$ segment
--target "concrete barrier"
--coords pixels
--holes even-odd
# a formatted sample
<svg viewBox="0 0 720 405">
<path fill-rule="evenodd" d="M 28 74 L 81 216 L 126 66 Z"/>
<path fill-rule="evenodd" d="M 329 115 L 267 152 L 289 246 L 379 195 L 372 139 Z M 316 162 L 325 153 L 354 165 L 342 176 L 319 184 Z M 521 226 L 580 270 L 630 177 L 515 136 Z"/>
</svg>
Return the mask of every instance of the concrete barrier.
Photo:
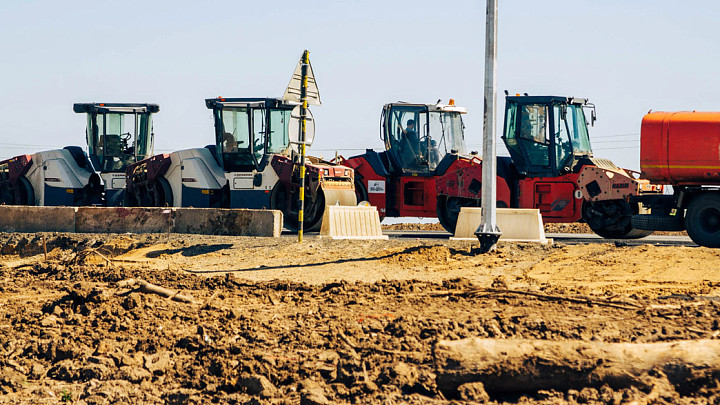
<svg viewBox="0 0 720 405">
<path fill-rule="evenodd" d="M 545 236 L 542 218 L 538 209 L 519 209 L 497 208 L 497 223 L 502 233 L 499 241 L 526 242 L 534 242 L 543 244 L 552 243 L 552 240 L 546 238 Z M 463 207 L 458 217 L 455 234 L 450 240 L 477 240 L 475 232 L 482 222 L 482 208 L 474 207 Z"/>
<path fill-rule="evenodd" d="M 117 207 L 78 207 L 75 219 L 75 231 L 79 233 L 163 233 L 172 232 L 174 227 L 174 214 L 172 208 L 153 208 L 135 207 L 131 208 Z"/>
<path fill-rule="evenodd" d="M 17 206 L 0 206 L 0 232 L 22 232 L 26 233 L 41 232 L 113 233 L 184 233 L 222 235 L 276 237 L 281 235 L 283 218 L 282 212 L 275 210 L 184 208 L 65 207 Z"/>
<path fill-rule="evenodd" d="M 26 206 L 14 206 L 0 205 L 0 231 L 5 232 L 20 232 L 24 233 L 45 232 L 75 232 L 75 207 L 48 207 Z"/>
<path fill-rule="evenodd" d="M 226 235 L 247 236 L 280 237 L 282 230 L 283 216 L 281 211 L 277 210 L 226 209 L 180 208 L 175 208 L 174 232 L 179 233 Z"/>
<path fill-rule="evenodd" d="M 380 239 L 388 239 L 388 236 L 383 235 L 378 212 L 376 207 L 372 206 L 342 206 L 333 205 L 325 207 L 320 233 L 321 237 L 336 239 L 361 239 L 365 240 Z"/>
</svg>

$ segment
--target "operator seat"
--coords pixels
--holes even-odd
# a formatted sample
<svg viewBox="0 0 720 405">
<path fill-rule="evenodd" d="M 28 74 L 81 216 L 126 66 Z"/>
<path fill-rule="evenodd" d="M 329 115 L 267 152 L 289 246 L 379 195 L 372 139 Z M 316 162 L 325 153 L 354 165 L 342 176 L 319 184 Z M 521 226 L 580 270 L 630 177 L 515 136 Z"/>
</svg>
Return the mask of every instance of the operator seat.
<svg viewBox="0 0 720 405">
<path fill-rule="evenodd" d="M 106 149 L 104 154 L 107 156 L 122 156 L 122 143 L 119 135 L 112 134 L 108 134 L 104 136 L 105 144 Z"/>
</svg>

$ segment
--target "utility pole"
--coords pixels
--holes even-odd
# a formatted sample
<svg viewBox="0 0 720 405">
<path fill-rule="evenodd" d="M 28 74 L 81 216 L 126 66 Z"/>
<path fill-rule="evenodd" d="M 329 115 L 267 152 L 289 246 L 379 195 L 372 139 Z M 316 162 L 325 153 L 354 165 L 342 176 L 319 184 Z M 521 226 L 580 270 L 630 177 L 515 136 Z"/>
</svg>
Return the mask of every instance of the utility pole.
<svg viewBox="0 0 720 405">
<path fill-rule="evenodd" d="M 475 233 L 480 243 L 481 253 L 486 253 L 494 249 L 501 235 L 501 231 L 497 225 L 496 204 L 496 175 L 497 171 L 496 148 L 496 131 L 495 126 L 497 87 L 497 83 L 495 75 L 497 64 L 497 18 L 498 0 L 486 0 L 487 6 L 486 21 L 485 64 L 484 95 L 484 117 L 483 140 L 481 200 L 482 212 L 482 222 Z"/>
</svg>

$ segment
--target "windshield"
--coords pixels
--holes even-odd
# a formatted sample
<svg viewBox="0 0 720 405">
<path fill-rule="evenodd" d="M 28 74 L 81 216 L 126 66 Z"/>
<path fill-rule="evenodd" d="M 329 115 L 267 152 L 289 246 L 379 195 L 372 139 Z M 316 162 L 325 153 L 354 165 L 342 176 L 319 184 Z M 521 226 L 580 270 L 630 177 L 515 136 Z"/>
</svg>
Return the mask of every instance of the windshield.
<svg viewBox="0 0 720 405">
<path fill-rule="evenodd" d="M 290 143 L 289 125 L 291 117 L 292 110 L 288 109 L 275 109 L 270 110 L 269 125 L 268 147 L 267 148 L 268 153 L 279 153 L 286 154 Z"/>
<path fill-rule="evenodd" d="M 88 115 L 88 149 L 93 160 L 99 163 L 101 172 L 121 172 L 125 170 L 126 166 L 135 162 L 149 157 L 152 152 L 152 118 L 150 113 L 98 113 Z"/>
<path fill-rule="evenodd" d="M 430 141 L 430 148 L 431 158 L 436 155 L 434 159 L 431 160 L 433 170 L 437 163 L 448 153 L 454 150 L 457 153 L 465 153 L 464 132 L 464 127 L 460 113 L 456 112 L 430 112 L 430 132 L 428 138 Z"/>
<path fill-rule="evenodd" d="M 461 114 L 457 112 L 428 111 L 427 106 L 392 106 L 386 119 L 387 136 L 385 140 L 387 149 L 405 172 L 432 172 L 445 155 L 454 149 L 459 153 L 464 153 L 465 149 Z"/>
<path fill-rule="evenodd" d="M 553 108 L 555 118 L 554 123 L 556 158 L 556 168 L 560 170 L 571 167 L 574 155 L 584 155 L 591 154 L 591 150 L 586 122 L 582 106 L 570 104 L 571 105 L 555 105 Z"/>
<path fill-rule="evenodd" d="M 221 153 L 223 164 L 227 171 L 240 171 L 249 170 L 258 167 L 266 153 L 285 153 L 290 145 L 289 128 L 291 109 L 269 109 L 261 107 L 233 107 L 215 111 L 218 122 L 218 149 Z"/>
<path fill-rule="evenodd" d="M 573 147 L 574 154 L 592 154 L 591 144 L 590 143 L 586 118 L 582 107 L 578 105 L 568 105 L 568 126 Z"/>
</svg>

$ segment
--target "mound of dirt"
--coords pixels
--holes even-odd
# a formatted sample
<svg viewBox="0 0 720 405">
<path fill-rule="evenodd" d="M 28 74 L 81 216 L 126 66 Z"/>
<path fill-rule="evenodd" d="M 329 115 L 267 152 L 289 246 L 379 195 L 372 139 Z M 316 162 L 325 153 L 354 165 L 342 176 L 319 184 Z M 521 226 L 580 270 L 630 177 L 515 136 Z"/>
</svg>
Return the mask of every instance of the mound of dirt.
<svg viewBox="0 0 720 405">
<path fill-rule="evenodd" d="M 497 392 L 477 381 L 448 384 L 438 377 L 435 349 L 439 341 L 473 338 L 645 343 L 720 337 L 720 277 L 710 270 L 720 268 L 720 252 L 711 249 L 644 246 L 617 248 L 610 244 L 548 247 L 509 244 L 488 255 L 476 255 L 474 243 L 405 241 L 353 242 L 312 239 L 301 245 L 290 239 L 207 237 L 180 235 L 46 235 L 45 244 L 51 248 L 46 261 L 44 252 L 31 257 L 19 250 L 0 257 L 0 372 L 0 403 L 233 403 L 308 404 L 353 403 L 455 403 L 465 401 L 508 403 L 698 403 L 720 401 L 716 370 L 693 376 L 693 390 L 687 391 L 687 381 L 671 381 L 661 373 L 651 374 L 643 385 L 585 385 L 536 391 Z M 170 299 L 137 287 L 130 279 L 145 281 L 169 291 Z M 171 299 L 179 294 L 189 298 L 186 303 Z M 5 242 L 18 235 L 0 235 Z"/>
</svg>

